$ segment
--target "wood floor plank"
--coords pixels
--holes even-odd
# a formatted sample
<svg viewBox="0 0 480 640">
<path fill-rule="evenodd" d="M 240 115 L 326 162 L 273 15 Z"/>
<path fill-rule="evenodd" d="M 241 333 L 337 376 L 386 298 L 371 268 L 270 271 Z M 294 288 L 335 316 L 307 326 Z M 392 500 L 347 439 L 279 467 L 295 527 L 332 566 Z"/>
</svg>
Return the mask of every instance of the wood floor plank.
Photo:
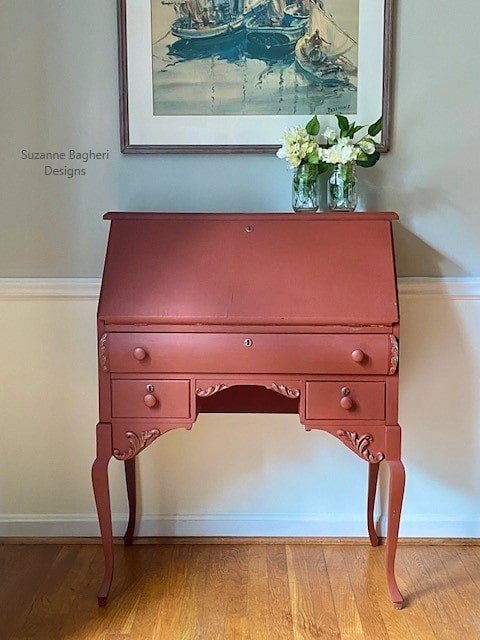
<svg viewBox="0 0 480 640">
<path fill-rule="evenodd" d="M 287 558 L 294 632 L 294 640 L 340 639 L 340 634 L 324 556 L 321 547 L 314 547 L 301 545 L 289 544 L 287 548 Z"/>
<path fill-rule="evenodd" d="M 371 588 L 371 580 L 368 580 L 367 569 L 365 558 L 361 558 L 356 551 L 355 547 L 342 547 L 342 553 L 359 614 L 365 639 L 368 640 L 388 640 L 389 637 L 382 617 L 380 613 L 376 595 Z M 382 552 L 382 549 L 369 549 L 370 553 Z M 378 575 L 376 579 L 381 579 Z"/>
<path fill-rule="evenodd" d="M 248 579 L 247 602 L 248 639 L 256 640 L 271 640 L 272 636 L 279 640 L 293 640 L 293 626 L 288 577 L 287 559 L 285 545 L 257 545 L 250 548 L 248 554 Z"/>
<path fill-rule="evenodd" d="M 480 637 L 480 593 L 476 586 L 472 581 L 469 573 L 464 566 L 455 550 L 451 548 L 440 549 L 435 547 L 432 552 L 443 578 L 448 581 L 450 597 L 454 599 L 455 606 L 461 617 L 461 624 L 465 630 L 468 637 Z"/>
<path fill-rule="evenodd" d="M 458 623 L 458 613 L 449 598 L 441 595 L 442 590 L 446 586 L 435 580 L 430 571 L 430 566 L 432 559 L 432 547 L 411 547 L 409 551 L 409 570 L 413 585 L 411 599 L 419 599 L 423 607 L 429 622 L 438 640 L 465 640 L 465 632 Z"/>
<path fill-rule="evenodd" d="M 54 562 L 60 551 L 60 547 L 42 546 L 33 547 L 0 547 L 1 568 L 0 579 L 0 636 L 2 640 L 9 639 L 24 617 L 27 607 L 30 603 L 39 585 Z"/>
<path fill-rule="evenodd" d="M 131 547 L 115 546 L 116 574 L 108 606 L 102 610 L 97 607 L 95 597 L 103 567 L 102 547 L 91 545 L 0 546 L 0 640 L 385 640 L 475 640 L 480 637 L 480 549 L 472 546 L 400 546 L 397 557 L 397 575 L 400 587 L 407 597 L 405 610 L 393 610 L 386 586 L 384 566 L 384 549 L 372 549 L 365 546 L 318 546 L 293 544 L 262 545 L 146 545 Z"/>
<path fill-rule="evenodd" d="M 23 640 L 27 638 L 34 638 L 40 640 L 48 640 L 59 637 L 59 633 L 71 603 L 71 586 L 75 576 L 70 576 L 71 572 L 75 567 L 84 548 L 80 546 L 63 546 L 37 589 L 33 598 L 24 615 L 20 618 L 19 623 L 12 636 L 13 640 Z"/>
<path fill-rule="evenodd" d="M 392 605 L 388 590 L 386 581 L 385 558 L 385 548 L 375 549 L 372 548 L 369 552 L 357 550 L 360 556 L 367 555 L 367 583 L 369 587 L 375 594 L 379 609 L 380 614 L 382 617 L 390 640 L 417 640 L 418 636 L 417 630 L 411 626 L 411 616 L 405 614 L 405 610 L 399 611 L 395 609 Z M 405 595 L 409 593 L 409 586 L 405 579 L 405 575 L 399 570 L 399 559 L 405 553 L 398 548 L 397 555 L 396 577 L 401 592 Z M 428 624 L 426 630 L 431 630 Z"/>
<path fill-rule="evenodd" d="M 362 640 L 365 638 L 362 625 L 355 598 L 351 585 L 341 548 L 336 546 L 330 547 L 326 546 L 323 548 L 337 619 L 341 640 Z"/>
<path fill-rule="evenodd" d="M 430 623 L 425 611 L 421 597 L 417 597 L 416 591 L 418 587 L 420 578 L 416 572 L 411 570 L 411 547 L 404 547 L 404 551 L 398 553 L 396 560 L 396 572 L 398 579 L 400 588 L 405 598 L 405 607 L 400 614 L 408 620 L 411 631 L 414 636 L 423 640 L 436 640 L 436 634 Z"/>
</svg>

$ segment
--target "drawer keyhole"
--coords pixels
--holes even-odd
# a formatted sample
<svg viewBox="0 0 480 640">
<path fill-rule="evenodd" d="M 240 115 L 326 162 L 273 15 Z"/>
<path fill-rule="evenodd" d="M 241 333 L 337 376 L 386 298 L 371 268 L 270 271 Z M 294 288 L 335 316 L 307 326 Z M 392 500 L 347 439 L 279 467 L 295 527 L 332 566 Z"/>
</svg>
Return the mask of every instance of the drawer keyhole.
<svg viewBox="0 0 480 640">
<path fill-rule="evenodd" d="M 244 340 L 244 346 L 247 347 L 251 347 L 253 344 L 253 340 L 249 338 L 248 338 Z"/>
<path fill-rule="evenodd" d="M 151 384 L 147 384 L 146 387 L 146 391 L 150 393 L 154 392 L 155 389 L 153 385 Z"/>
</svg>

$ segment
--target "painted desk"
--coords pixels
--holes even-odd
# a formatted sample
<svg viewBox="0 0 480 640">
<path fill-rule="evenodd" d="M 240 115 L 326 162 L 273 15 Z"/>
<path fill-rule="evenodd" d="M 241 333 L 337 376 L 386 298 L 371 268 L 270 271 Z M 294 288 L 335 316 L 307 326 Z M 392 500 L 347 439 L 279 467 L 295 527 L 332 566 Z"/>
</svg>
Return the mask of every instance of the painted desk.
<svg viewBox="0 0 480 640">
<path fill-rule="evenodd" d="M 392 229 L 393 213 L 318 214 L 211 214 L 111 213 L 105 216 L 111 225 L 98 313 L 98 340 L 100 419 L 97 429 L 97 456 L 93 465 L 92 476 L 105 557 L 105 575 L 98 594 L 98 603 L 105 606 L 113 575 L 113 543 L 107 468 L 111 457 L 124 461 L 130 512 L 125 544 L 132 544 L 136 513 L 135 457 L 169 430 L 192 427 L 199 412 L 295 413 L 307 431 L 323 430 L 331 433 L 368 464 L 367 526 L 372 546 L 379 544 L 372 516 L 380 462 L 386 461 L 390 471 L 386 557 L 387 584 L 394 604 L 399 609 L 404 602 L 395 580 L 394 565 L 405 477 L 401 456 L 401 432 L 398 423 L 398 354 L 399 320 Z"/>
</svg>

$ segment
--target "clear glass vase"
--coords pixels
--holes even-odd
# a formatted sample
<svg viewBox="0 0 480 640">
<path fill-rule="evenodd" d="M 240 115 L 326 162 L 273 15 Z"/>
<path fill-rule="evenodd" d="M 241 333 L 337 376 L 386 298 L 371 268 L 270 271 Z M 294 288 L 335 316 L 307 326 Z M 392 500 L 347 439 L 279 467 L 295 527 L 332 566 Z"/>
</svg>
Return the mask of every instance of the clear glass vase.
<svg viewBox="0 0 480 640">
<path fill-rule="evenodd" d="M 347 212 L 356 210 L 357 204 L 357 187 L 356 166 L 355 162 L 351 162 L 344 164 L 336 164 L 327 183 L 327 198 L 329 209 L 333 211 Z"/>
<path fill-rule="evenodd" d="M 312 164 L 303 164 L 295 169 L 292 187 L 292 207 L 295 212 L 314 212 L 318 210 L 319 206 L 318 170 L 317 166 Z"/>
</svg>

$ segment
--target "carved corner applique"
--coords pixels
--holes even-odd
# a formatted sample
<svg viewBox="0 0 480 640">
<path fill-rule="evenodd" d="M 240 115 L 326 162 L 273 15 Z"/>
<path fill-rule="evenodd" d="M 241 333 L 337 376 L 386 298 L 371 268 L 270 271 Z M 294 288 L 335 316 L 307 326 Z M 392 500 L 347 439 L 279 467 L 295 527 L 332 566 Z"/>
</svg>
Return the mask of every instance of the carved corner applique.
<svg viewBox="0 0 480 640">
<path fill-rule="evenodd" d="M 108 334 L 104 333 L 101 337 L 99 343 L 99 360 L 101 368 L 104 372 L 108 372 L 109 370 L 108 343 L 107 345 L 108 339 Z"/>
<path fill-rule="evenodd" d="M 273 383 L 265 387 L 268 389 L 274 391 L 291 399 L 295 399 L 299 398 L 300 394 L 300 390 L 295 388 L 291 389 L 285 385 L 280 383 Z"/>
<path fill-rule="evenodd" d="M 342 430 L 338 430 L 337 435 L 347 446 L 365 460 L 371 463 L 377 463 L 382 461 L 385 457 L 384 453 L 380 452 L 374 454 L 370 452 L 369 447 L 373 440 L 373 436 L 369 434 L 357 435 L 359 433 Z"/>
<path fill-rule="evenodd" d="M 295 388 L 290 388 L 283 384 L 274 382 L 272 383 L 260 385 L 267 389 L 283 395 L 288 398 L 293 399 L 299 398 L 300 394 L 300 390 Z M 196 387 L 196 395 L 203 398 L 211 396 L 233 386 L 230 384 L 217 384 L 205 388 L 201 387 Z"/>
<path fill-rule="evenodd" d="M 399 347 L 397 338 L 392 334 L 390 334 L 391 351 L 390 354 L 390 367 L 388 373 L 389 375 L 393 375 L 396 371 L 398 367 L 399 357 Z"/>
<path fill-rule="evenodd" d="M 196 388 L 196 395 L 200 397 L 209 397 L 219 392 L 229 388 L 229 385 L 223 384 L 219 384 L 204 388 L 200 387 Z"/>
<path fill-rule="evenodd" d="M 128 430 L 125 435 L 130 444 L 129 450 L 121 451 L 118 449 L 114 449 L 113 454 L 114 457 L 119 460 L 128 460 L 134 457 L 137 453 L 143 449 L 155 439 L 160 436 L 160 432 L 157 428 L 152 430 L 142 431 L 139 435 Z"/>
</svg>

